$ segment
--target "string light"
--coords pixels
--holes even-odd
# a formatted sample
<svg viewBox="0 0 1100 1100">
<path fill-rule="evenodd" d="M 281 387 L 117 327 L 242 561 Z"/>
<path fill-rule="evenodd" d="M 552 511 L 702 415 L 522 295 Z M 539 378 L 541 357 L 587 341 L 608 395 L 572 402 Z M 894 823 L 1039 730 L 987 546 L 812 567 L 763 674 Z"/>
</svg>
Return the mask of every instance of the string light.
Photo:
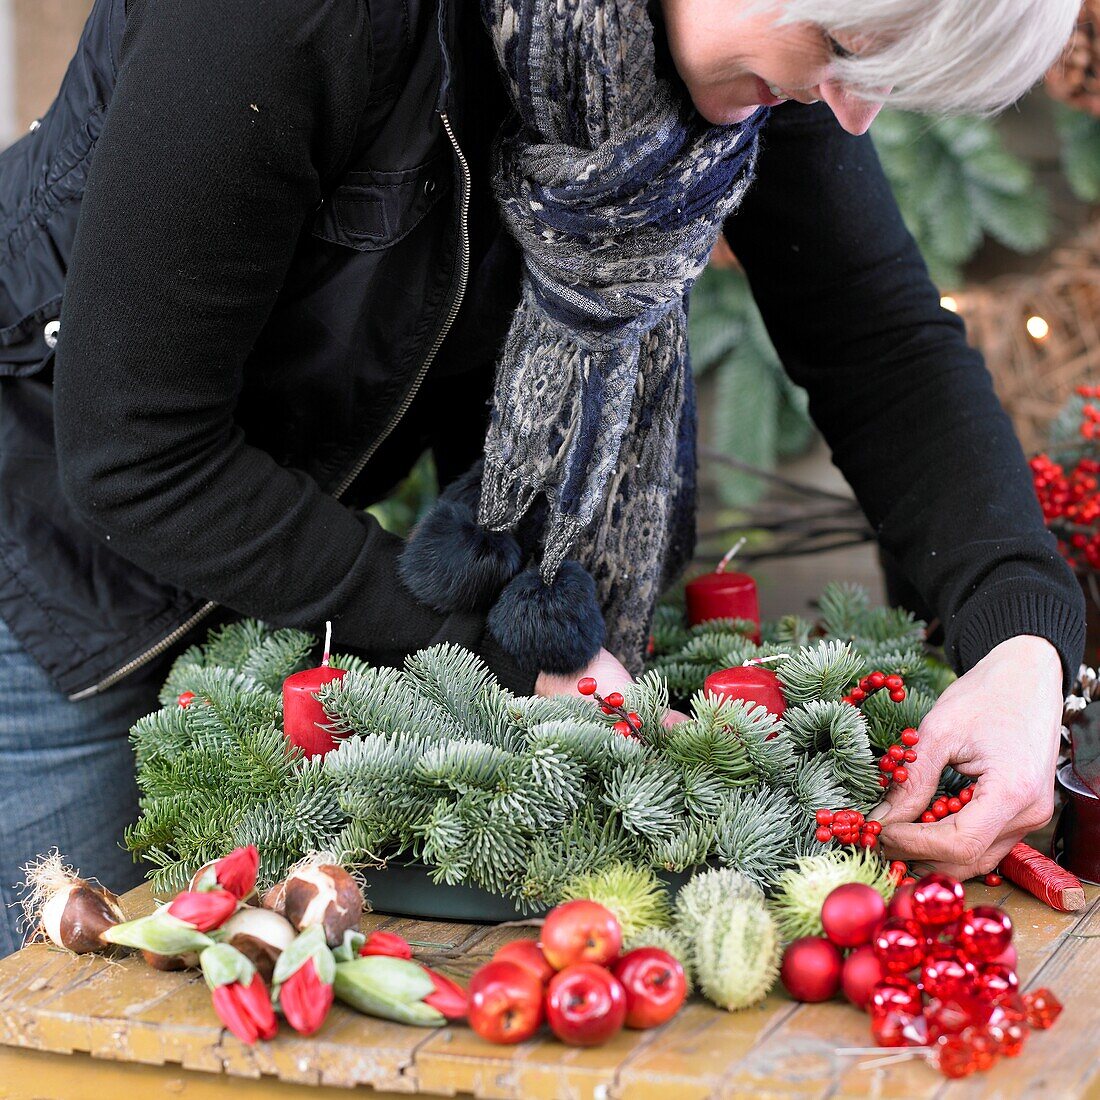
<svg viewBox="0 0 1100 1100">
<path fill-rule="evenodd" d="M 942 308 L 951 312 L 958 313 L 958 304 L 956 299 L 949 295 L 943 295 L 940 300 L 940 304 Z"/>
<path fill-rule="evenodd" d="M 1047 338 L 1050 332 L 1050 327 L 1047 321 L 1043 317 L 1036 315 L 1031 315 L 1026 322 L 1026 327 L 1027 331 L 1032 338 L 1037 341 L 1041 341 Z"/>
</svg>

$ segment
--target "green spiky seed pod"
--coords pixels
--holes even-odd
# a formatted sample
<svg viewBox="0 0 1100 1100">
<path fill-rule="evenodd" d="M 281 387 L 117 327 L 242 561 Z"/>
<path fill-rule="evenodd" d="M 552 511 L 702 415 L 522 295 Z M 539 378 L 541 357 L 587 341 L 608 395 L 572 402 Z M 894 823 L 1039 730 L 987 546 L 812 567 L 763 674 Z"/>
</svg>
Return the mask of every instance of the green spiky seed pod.
<svg viewBox="0 0 1100 1100">
<path fill-rule="evenodd" d="M 753 881 L 744 875 L 729 868 L 711 870 L 694 875 L 680 891 L 675 906 L 674 927 L 690 941 L 694 939 L 699 925 L 711 912 L 728 909 L 743 899 L 762 901 L 763 893 Z"/>
<path fill-rule="evenodd" d="M 708 913 L 698 925 L 693 940 L 693 958 L 698 982 L 703 995 L 720 1007 L 732 1012 L 749 1007 L 764 999 L 774 984 L 778 975 L 780 960 L 780 942 L 777 928 L 761 898 L 746 897 Z"/>
<path fill-rule="evenodd" d="M 622 863 L 615 863 L 605 868 L 576 875 L 568 881 L 562 891 L 561 901 L 584 899 L 597 902 L 613 912 L 621 925 L 624 939 L 629 939 L 646 927 L 666 927 L 670 920 L 670 907 L 667 890 L 652 870 Z"/>
<path fill-rule="evenodd" d="M 682 934 L 671 928 L 651 926 L 640 929 L 635 935 L 624 939 L 622 954 L 638 948 L 653 947 L 665 951 L 679 961 L 683 967 L 687 986 L 687 995 L 690 996 L 694 987 L 694 965 L 693 954 L 690 944 Z"/>
<path fill-rule="evenodd" d="M 888 866 L 879 856 L 863 849 L 843 850 L 838 849 L 798 859 L 796 866 L 785 871 L 778 882 L 776 891 L 768 903 L 784 943 L 804 937 L 824 935 L 820 912 L 825 899 L 836 887 L 850 883 L 861 883 L 872 887 L 889 902 L 895 888 Z"/>
</svg>

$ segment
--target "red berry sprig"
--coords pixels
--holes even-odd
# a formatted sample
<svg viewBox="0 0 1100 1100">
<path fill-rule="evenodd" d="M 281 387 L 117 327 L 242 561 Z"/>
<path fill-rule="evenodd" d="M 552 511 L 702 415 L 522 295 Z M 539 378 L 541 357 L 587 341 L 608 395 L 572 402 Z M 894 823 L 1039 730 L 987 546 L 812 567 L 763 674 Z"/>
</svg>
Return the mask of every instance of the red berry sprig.
<svg viewBox="0 0 1100 1100">
<path fill-rule="evenodd" d="M 921 814 L 919 821 L 923 823 L 932 823 L 959 812 L 973 798 L 974 788 L 973 784 L 960 790 L 957 796 L 940 796 L 935 799 L 926 811 Z"/>
<path fill-rule="evenodd" d="M 898 704 L 904 701 L 907 695 L 903 677 L 897 674 L 887 675 L 878 669 L 859 680 L 858 686 L 854 688 L 841 700 L 857 707 L 872 695 L 881 690 L 888 691 L 890 700 Z"/>
<path fill-rule="evenodd" d="M 625 711 L 625 698 L 619 691 L 611 692 L 604 698 L 597 693 L 597 681 L 591 677 L 582 677 L 577 684 L 577 690 L 582 695 L 592 697 L 600 706 L 604 714 L 620 716 L 612 728 L 623 736 L 637 738 L 642 728 L 642 719 L 637 713 Z"/>
<path fill-rule="evenodd" d="M 818 810 L 815 815 L 817 826 L 815 837 L 821 843 L 827 843 L 833 839 L 842 844 L 872 849 L 878 845 L 878 839 L 882 828 L 881 823 L 875 820 L 866 820 L 862 812 L 849 808 L 834 810 L 824 808 Z"/>
<path fill-rule="evenodd" d="M 181 709 L 187 709 L 192 703 L 196 697 L 194 692 L 190 691 L 184 691 L 178 695 L 178 704 Z"/>
<path fill-rule="evenodd" d="M 878 759 L 878 767 L 883 773 L 879 780 L 879 785 L 885 789 L 893 783 L 901 784 L 907 782 L 910 774 L 906 765 L 914 763 L 918 758 L 915 747 L 920 741 L 916 730 L 910 727 L 901 732 L 899 742 L 891 745 L 883 756 Z"/>
</svg>

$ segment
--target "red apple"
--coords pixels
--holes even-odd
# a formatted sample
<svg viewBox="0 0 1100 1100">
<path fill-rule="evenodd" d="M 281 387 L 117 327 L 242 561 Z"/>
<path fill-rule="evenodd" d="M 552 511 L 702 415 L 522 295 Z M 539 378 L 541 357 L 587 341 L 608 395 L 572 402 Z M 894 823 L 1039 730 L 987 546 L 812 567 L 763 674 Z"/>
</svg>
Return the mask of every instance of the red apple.
<svg viewBox="0 0 1100 1100">
<path fill-rule="evenodd" d="M 556 971 L 577 963 L 586 962 L 606 966 L 618 956 L 622 941 L 622 933 L 618 920 L 610 910 L 595 902 L 584 900 L 574 900 L 555 907 L 545 918 L 539 944 L 545 958 Z"/>
<path fill-rule="evenodd" d="M 627 996 L 620 982 L 603 966 L 585 962 L 568 966 L 553 977 L 549 985 L 546 997 L 547 1019 L 554 1034 L 565 1043 L 578 1046 L 595 1046 L 603 1043 L 623 1027 L 627 1009 Z"/>
<path fill-rule="evenodd" d="M 552 978 L 556 971 L 546 959 L 538 944 L 534 940 L 525 939 L 508 942 L 493 955 L 493 961 L 509 961 L 531 972 L 544 986 Z"/>
<path fill-rule="evenodd" d="M 473 974 L 468 989 L 468 1023 L 477 1034 L 488 1041 L 501 1044 L 511 1044 L 527 1040 L 533 1036 L 543 1021 L 543 987 L 540 981 L 527 970 L 513 962 L 503 961 L 491 961 Z"/>
<path fill-rule="evenodd" d="M 855 1007 L 866 1008 L 870 1000 L 872 988 L 886 977 L 885 972 L 872 946 L 868 944 L 859 947 L 850 953 L 843 963 L 841 979 L 841 986 L 845 996 Z"/>
<path fill-rule="evenodd" d="M 627 1000 L 626 1027 L 636 1029 L 648 1029 L 664 1023 L 676 1014 L 686 997 L 686 980 L 681 962 L 670 954 L 655 947 L 642 947 L 631 951 L 621 957 L 613 966 L 612 972 L 624 988 Z"/>
</svg>

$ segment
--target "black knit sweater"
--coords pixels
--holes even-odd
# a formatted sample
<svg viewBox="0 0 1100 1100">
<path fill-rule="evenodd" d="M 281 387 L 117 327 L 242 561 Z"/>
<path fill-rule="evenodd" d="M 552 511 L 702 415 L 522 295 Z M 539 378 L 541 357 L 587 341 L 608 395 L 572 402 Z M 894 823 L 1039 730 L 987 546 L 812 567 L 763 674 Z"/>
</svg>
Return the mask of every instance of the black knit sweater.
<svg viewBox="0 0 1100 1100">
<path fill-rule="evenodd" d="M 222 0 L 173 4 L 135 1 L 116 92 L 94 167 L 66 293 L 64 348 L 57 367 L 57 434 L 68 486 L 87 485 L 117 452 L 112 508 L 96 514 L 99 531 L 153 574 L 247 614 L 313 627 L 321 616 L 339 620 L 341 644 L 385 660 L 448 636 L 476 648 L 519 691 L 532 686 L 491 643 L 478 616 L 449 620 L 416 603 L 394 579 L 399 543 L 252 447 L 240 445 L 223 454 L 202 445 L 230 419 L 246 344 L 279 294 L 281 274 L 317 198 L 319 180 L 341 159 L 370 112 L 371 40 L 354 4 L 317 0 L 293 37 L 284 34 L 290 0 L 248 5 L 247 19 Z M 882 543 L 945 625 L 948 654 L 960 669 L 971 666 L 1002 640 L 1023 633 L 1046 637 L 1058 648 L 1068 678 L 1081 660 L 1084 613 L 1080 590 L 1041 522 L 1021 448 L 958 318 L 944 310 L 882 175 L 870 139 L 845 135 L 825 108 L 789 105 L 772 113 L 754 186 L 727 228 L 786 368 L 810 393 L 811 411 Z M 364 475 L 382 488 L 417 449 L 454 426 L 449 417 L 432 413 L 431 384 L 398 437 Z M 263 102 L 281 130 L 259 158 L 226 104 Z M 163 473 L 168 456 L 205 455 L 168 508 Z M 489 199 L 483 140 L 474 152 L 474 246 Z M 454 340 L 478 328 L 478 294 L 472 294 Z M 285 577 L 305 578 L 298 608 L 289 605 Z M 501 97 L 491 65 L 485 65 L 486 95 Z M 167 354 L 150 358 L 150 325 Z M 200 270 L 202 312 L 192 309 Z"/>
</svg>

